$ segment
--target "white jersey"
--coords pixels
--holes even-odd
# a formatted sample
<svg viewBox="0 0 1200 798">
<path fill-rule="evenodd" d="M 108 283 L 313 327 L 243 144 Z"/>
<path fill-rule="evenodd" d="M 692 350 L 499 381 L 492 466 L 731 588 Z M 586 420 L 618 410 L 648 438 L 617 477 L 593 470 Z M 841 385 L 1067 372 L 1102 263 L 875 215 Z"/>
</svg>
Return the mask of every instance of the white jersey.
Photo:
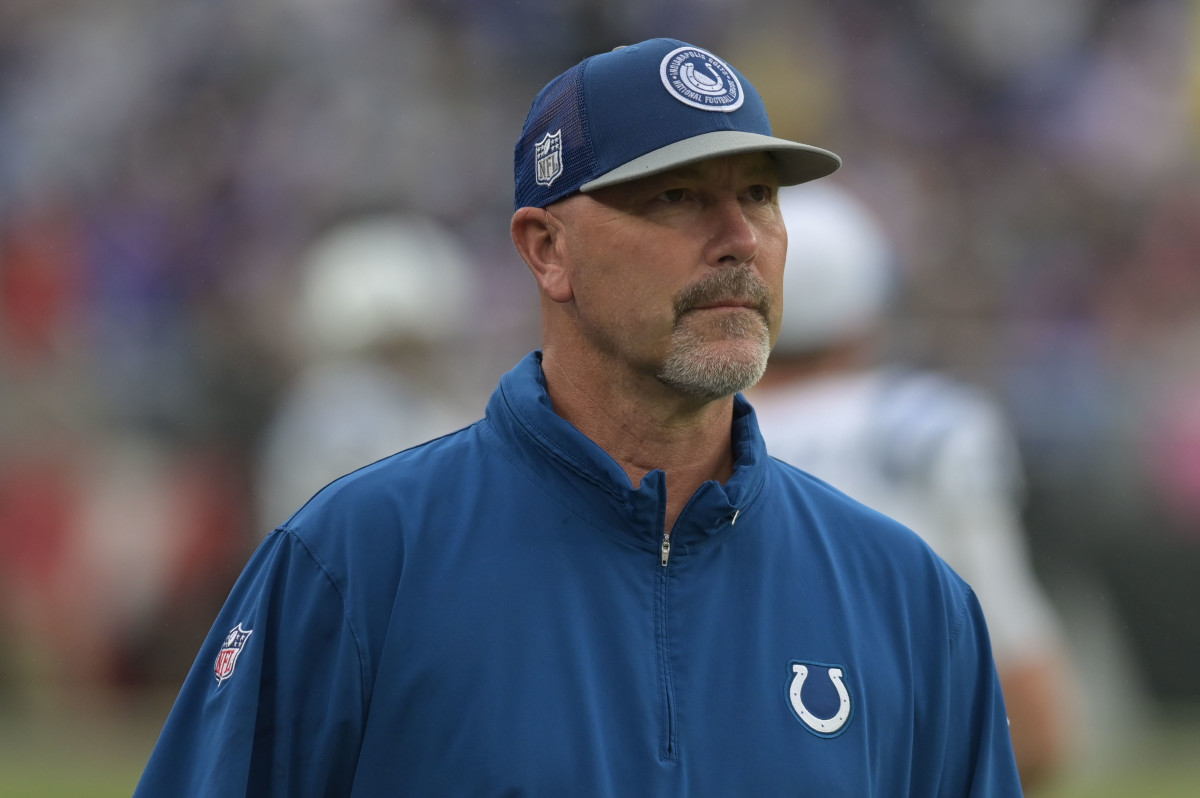
<svg viewBox="0 0 1200 798">
<path fill-rule="evenodd" d="M 445 398 L 436 399 L 414 389 L 396 369 L 365 361 L 349 360 L 317 366 L 303 373 L 267 427 L 259 464 L 258 483 L 259 523 L 264 534 L 283 522 L 326 484 L 347 473 L 389 455 L 454 430 L 475 419 L 456 412 Z"/>
<path fill-rule="evenodd" d="M 977 391 L 944 377 L 887 368 L 760 389 L 750 395 L 770 454 L 799 467 L 917 532 L 974 588 L 985 611 L 997 661 L 1014 660 L 1045 646 L 1054 632 L 1053 617 L 1047 601 L 1031 570 L 1020 515 L 1023 481 L 1015 444 L 997 407 Z"/>
</svg>

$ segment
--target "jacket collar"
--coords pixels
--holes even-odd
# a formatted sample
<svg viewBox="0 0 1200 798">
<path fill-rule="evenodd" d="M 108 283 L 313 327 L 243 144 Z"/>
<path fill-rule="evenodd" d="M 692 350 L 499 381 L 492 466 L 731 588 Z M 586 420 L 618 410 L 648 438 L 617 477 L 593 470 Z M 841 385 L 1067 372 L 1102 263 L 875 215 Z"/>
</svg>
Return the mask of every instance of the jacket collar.
<svg viewBox="0 0 1200 798">
<path fill-rule="evenodd" d="M 619 464 L 603 449 L 554 412 L 541 366 L 541 351 L 531 352 L 503 377 L 487 405 L 487 420 L 504 442 L 519 452 L 518 464 L 553 496 L 579 517 L 632 536 L 640 547 L 657 549 L 660 544 L 665 513 L 665 475 L 660 469 L 648 473 L 636 490 Z M 733 476 L 724 484 L 708 481 L 690 498 L 672 533 L 672 551 L 711 543 L 753 504 L 764 484 L 768 458 L 753 410 L 740 394 L 735 397 L 732 432 L 735 459 Z"/>
</svg>

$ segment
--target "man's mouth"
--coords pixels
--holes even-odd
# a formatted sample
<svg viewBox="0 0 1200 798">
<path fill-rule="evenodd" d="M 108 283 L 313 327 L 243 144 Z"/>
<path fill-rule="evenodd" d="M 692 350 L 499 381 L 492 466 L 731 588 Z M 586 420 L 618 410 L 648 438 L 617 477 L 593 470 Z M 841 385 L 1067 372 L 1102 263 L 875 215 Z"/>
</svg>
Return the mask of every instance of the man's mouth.
<svg viewBox="0 0 1200 798">
<path fill-rule="evenodd" d="M 718 310 L 732 312 L 739 309 L 752 310 L 767 318 L 768 314 L 769 298 L 765 285 L 747 268 L 726 270 L 715 273 L 706 280 L 688 288 L 676 298 L 676 319 L 693 310 Z"/>
<path fill-rule="evenodd" d="M 720 299 L 700 303 L 689 309 L 695 310 L 718 309 L 745 309 L 758 311 L 760 309 L 756 303 L 750 300 L 730 299 Z"/>
</svg>

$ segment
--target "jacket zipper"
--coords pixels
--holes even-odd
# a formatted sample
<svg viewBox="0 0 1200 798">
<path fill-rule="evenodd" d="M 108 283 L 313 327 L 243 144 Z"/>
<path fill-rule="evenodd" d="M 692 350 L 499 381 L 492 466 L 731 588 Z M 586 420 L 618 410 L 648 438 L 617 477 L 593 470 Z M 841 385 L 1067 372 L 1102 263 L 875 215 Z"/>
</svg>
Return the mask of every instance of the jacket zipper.
<svg viewBox="0 0 1200 798">
<path fill-rule="evenodd" d="M 675 762 L 678 758 L 676 735 L 675 701 L 674 696 L 673 679 L 670 668 L 667 601 L 668 597 L 668 572 L 671 550 L 670 531 L 664 531 L 660 547 L 661 561 L 659 594 L 657 611 L 659 628 L 658 639 L 660 678 L 662 682 L 664 709 L 665 738 L 663 752 L 664 759 L 669 762 Z M 738 508 L 729 519 L 730 526 L 735 525 L 741 512 Z"/>
<path fill-rule="evenodd" d="M 661 563 L 657 612 L 658 616 L 658 649 L 663 708 L 664 735 L 662 753 L 663 759 L 668 762 L 677 762 L 674 686 L 670 665 L 668 619 L 668 567 L 671 548 L 670 533 L 666 531 L 663 535 L 661 546 Z"/>
</svg>

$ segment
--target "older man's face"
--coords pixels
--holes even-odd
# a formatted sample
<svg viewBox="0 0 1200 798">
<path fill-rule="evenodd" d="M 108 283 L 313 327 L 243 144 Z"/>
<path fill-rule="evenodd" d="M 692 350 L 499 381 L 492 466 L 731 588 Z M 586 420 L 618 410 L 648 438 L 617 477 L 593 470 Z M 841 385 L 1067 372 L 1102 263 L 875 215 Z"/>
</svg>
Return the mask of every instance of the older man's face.
<svg viewBox="0 0 1200 798">
<path fill-rule="evenodd" d="M 639 373 L 648 374 L 685 395 L 704 400 L 715 400 L 752 386 L 761 376 L 779 328 L 782 277 L 787 237 L 778 206 L 776 169 L 768 155 L 758 153 L 717 158 L 566 200 L 556 209 L 569 229 L 572 277 L 578 324 L 591 345 Z"/>
</svg>

